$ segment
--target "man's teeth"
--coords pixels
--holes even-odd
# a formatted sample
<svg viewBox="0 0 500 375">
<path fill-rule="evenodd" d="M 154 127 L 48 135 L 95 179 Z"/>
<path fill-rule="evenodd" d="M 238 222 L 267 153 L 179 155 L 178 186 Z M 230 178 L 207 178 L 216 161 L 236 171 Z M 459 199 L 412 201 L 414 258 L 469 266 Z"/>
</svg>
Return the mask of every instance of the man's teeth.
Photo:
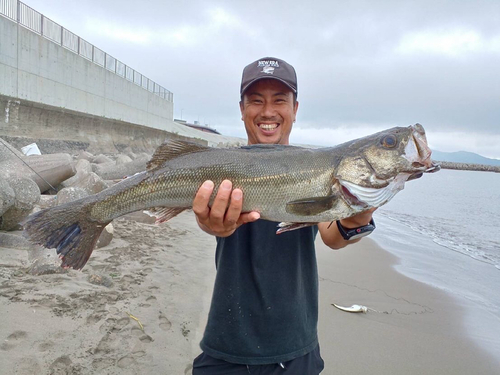
<svg viewBox="0 0 500 375">
<path fill-rule="evenodd" d="M 264 130 L 273 130 L 277 128 L 278 126 L 278 124 L 276 123 L 272 124 L 259 124 L 259 127 Z"/>
</svg>

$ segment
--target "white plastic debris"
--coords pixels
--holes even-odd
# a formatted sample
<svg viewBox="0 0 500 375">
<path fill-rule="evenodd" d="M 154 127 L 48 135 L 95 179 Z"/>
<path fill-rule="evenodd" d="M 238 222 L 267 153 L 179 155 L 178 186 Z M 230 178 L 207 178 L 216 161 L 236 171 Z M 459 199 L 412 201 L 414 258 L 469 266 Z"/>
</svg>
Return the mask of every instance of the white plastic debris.
<svg viewBox="0 0 500 375">
<path fill-rule="evenodd" d="M 334 306 L 339 309 L 343 311 L 355 313 L 361 313 L 359 312 L 366 313 L 367 313 L 368 309 L 366 306 L 360 305 L 355 304 L 349 307 L 345 307 L 334 304 L 331 304 Z"/>
<path fill-rule="evenodd" d="M 23 153 L 23 154 L 27 156 L 32 155 L 41 155 L 41 153 L 36 143 L 31 143 L 33 144 L 30 144 L 21 148 L 21 150 Z"/>
</svg>

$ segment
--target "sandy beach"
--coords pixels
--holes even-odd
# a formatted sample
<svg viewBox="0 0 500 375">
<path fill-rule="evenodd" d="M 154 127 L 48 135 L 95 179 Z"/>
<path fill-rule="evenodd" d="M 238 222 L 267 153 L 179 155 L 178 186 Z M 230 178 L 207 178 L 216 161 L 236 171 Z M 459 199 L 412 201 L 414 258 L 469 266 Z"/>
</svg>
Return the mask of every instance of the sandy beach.
<svg viewBox="0 0 500 375">
<path fill-rule="evenodd" d="M 195 223 L 192 212 L 186 212 L 169 222 L 159 226 L 123 219 L 114 222 L 115 236 L 110 245 L 95 251 L 83 271 L 66 271 L 62 273 L 34 276 L 25 273 L 28 262 L 27 251 L 0 247 L 0 374 L 190 374 L 192 360 L 200 351 L 198 344 L 202 336 L 215 274 L 214 255 L 215 240 L 200 231 Z M 360 243 L 339 251 L 326 250 L 318 240 L 318 260 L 320 276 L 320 318 L 319 329 L 321 349 L 326 365 L 325 374 L 498 374 L 499 363 L 476 346 L 466 335 L 462 325 L 462 309 L 458 303 L 442 292 L 403 276 L 392 269 L 398 260 L 367 238 Z M 370 310 L 365 314 L 346 313 L 333 307 L 331 303 L 347 306 L 358 304 L 367 306 Z"/>
</svg>

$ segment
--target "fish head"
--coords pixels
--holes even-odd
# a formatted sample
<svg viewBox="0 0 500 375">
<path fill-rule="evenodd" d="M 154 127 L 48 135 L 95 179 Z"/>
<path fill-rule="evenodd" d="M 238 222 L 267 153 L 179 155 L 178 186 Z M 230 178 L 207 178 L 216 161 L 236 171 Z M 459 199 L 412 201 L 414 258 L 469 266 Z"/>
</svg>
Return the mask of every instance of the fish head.
<svg viewBox="0 0 500 375">
<path fill-rule="evenodd" d="M 344 144 L 346 151 L 339 164 L 336 173 L 337 187 L 346 202 L 351 206 L 359 206 L 363 208 L 378 207 L 388 202 L 396 193 L 404 188 L 404 183 L 409 180 L 421 177 L 423 173 L 436 172 L 441 168 L 431 160 L 431 149 L 428 147 L 424 128 L 419 123 L 408 127 L 398 127 L 390 129 L 362 138 Z"/>
</svg>

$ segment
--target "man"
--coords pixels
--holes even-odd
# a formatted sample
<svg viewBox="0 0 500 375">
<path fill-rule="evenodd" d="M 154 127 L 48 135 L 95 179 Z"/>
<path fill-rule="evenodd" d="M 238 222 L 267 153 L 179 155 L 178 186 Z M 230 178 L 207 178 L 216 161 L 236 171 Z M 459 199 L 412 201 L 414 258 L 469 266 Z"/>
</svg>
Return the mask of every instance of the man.
<svg viewBox="0 0 500 375">
<path fill-rule="evenodd" d="M 276 223 L 259 219 L 259 212 L 241 212 L 244 197 L 241 190 L 232 188 L 231 182 L 226 180 L 220 186 L 212 206 L 208 206 L 214 186 L 213 182 L 207 181 L 201 186 L 193 202 L 193 210 L 200 228 L 217 238 L 216 259 L 217 273 L 209 316 L 203 340 L 200 345 L 204 352 L 193 361 L 193 374 L 289 374 L 312 375 L 319 374 L 325 366 L 320 355 L 317 333 L 318 305 L 318 278 L 314 242 L 318 230 L 325 244 L 334 249 L 339 249 L 360 239 L 349 240 L 349 229 L 361 227 L 368 232 L 374 228 L 371 224 L 373 210 L 342 220 L 336 224 L 324 223 L 276 235 Z M 240 108 L 248 139 L 248 144 L 277 144 L 288 145 L 290 133 L 298 110 L 296 73 L 293 67 L 284 61 L 276 58 L 263 58 L 245 67 L 242 78 Z"/>
</svg>

